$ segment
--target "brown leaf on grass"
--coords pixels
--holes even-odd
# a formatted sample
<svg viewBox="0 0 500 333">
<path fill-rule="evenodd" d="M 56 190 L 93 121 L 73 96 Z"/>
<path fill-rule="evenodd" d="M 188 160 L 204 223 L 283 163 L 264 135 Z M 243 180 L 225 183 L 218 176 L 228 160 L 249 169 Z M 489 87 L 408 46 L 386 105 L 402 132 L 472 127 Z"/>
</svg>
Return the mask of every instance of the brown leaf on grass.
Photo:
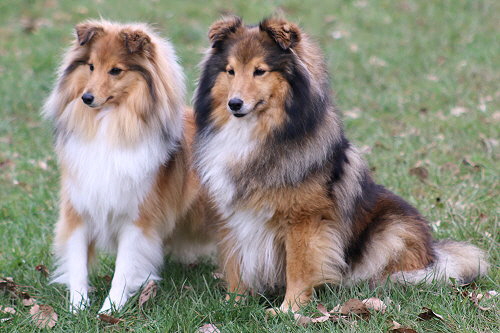
<svg viewBox="0 0 500 333">
<path fill-rule="evenodd" d="M 0 306 L 0 313 L 11 314 L 16 314 L 16 310 L 14 308 L 10 307 L 4 307 Z"/>
<path fill-rule="evenodd" d="M 22 299 L 22 302 L 23 306 L 31 306 L 35 304 L 36 300 L 29 295 L 29 294 L 25 292 L 20 292 L 18 296 Z"/>
<path fill-rule="evenodd" d="M 30 313 L 35 324 L 39 328 L 53 328 L 56 324 L 58 319 L 58 315 L 50 305 L 40 305 L 36 304 L 30 309 Z"/>
<path fill-rule="evenodd" d="M 311 317 L 303 315 L 296 313 L 294 314 L 294 318 L 297 324 L 304 326 L 315 323 L 319 323 L 329 321 L 338 321 L 341 317 L 336 315 L 331 315 L 330 313 L 323 304 L 318 304 L 317 309 L 324 316 L 316 317 Z"/>
<path fill-rule="evenodd" d="M 466 157 L 462 159 L 462 164 L 466 166 L 471 167 L 476 171 L 478 171 L 480 170 L 482 166 L 471 161 L 467 158 Z"/>
<path fill-rule="evenodd" d="M 350 299 L 341 306 L 340 312 L 341 314 L 346 315 L 354 314 L 366 319 L 370 317 L 370 313 L 367 308 L 367 307 L 363 302 L 358 299 Z"/>
<path fill-rule="evenodd" d="M 389 332 L 400 333 L 417 333 L 417 331 L 416 330 L 404 327 L 401 326 L 398 322 L 394 321 L 392 321 L 392 325 L 390 329 L 389 327 Z"/>
<path fill-rule="evenodd" d="M 38 271 L 45 277 L 48 277 L 49 276 L 49 272 L 46 266 L 41 264 L 39 265 L 38 265 L 34 268 Z"/>
<path fill-rule="evenodd" d="M 327 313 L 326 315 L 319 317 L 314 318 L 296 313 L 295 312 L 294 317 L 294 318 L 297 324 L 302 326 L 306 326 L 310 324 L 317 323 L 325 322 L 329 320 L 330 320 L 331 315 Z"/>
<path fill-rule="evenodd" d="M 444 319 L 441 315 L 435 313 L 432 309 L 425 307 L 424 307 L 421 309 L 425 311 L 421 313 L 417 316 L 422 320 L 430 320 L 434 318 L 441 320 L 445 320 Z"/>
<path fill-rule="evenodd" d="M 372 310 L 384 313 L 387 308 L 387 307 L 383 301 L 377 298 L 373 297 L 371 298 L 365 299 L 362 301 L 368 309 L 372 309 Z"/>
<path fill-rule="evenodd" d="M 330 313 L 340 313 L 341 311 L 342 306 L 343 305 L 339 304 L 337 305 L 333 308 L 333 309 L 328 312 Z"/>
<path fill-rule="evenodd" d="M 9 167 L 13 165 L 14 165 L 13 161 L 9 159 L 4 159 L 6 160 L 1 160 L 0 163 L 0 168 Z"/>
<path fill-rule="evenodd" d="M 410 328 L 403 327 L 401 327 L 399 328 L 390 330 L 390 332 L 399 333 L 419 333 L 415 330 Z"/>
<path fill-rule="evenodd" d="M 452 162 L 447 162 L 440 166 L 440 170 L 450 172 L 451 174 L 456 175 L 460 173 L 460 169 L 458 165 Z"/>
<path fill-rule="evenodd" d="M 17 285 L 16 285 L 11 277 L 6 277 L 4 278 L 0 278 L 0 290 L 10 292 L 16 292 L 17 290 Z"/>
<path fill-rule="evenodd" d="M 203 333 L 220 333 L 220 330 L 213 324 L 204 324 L 204 325 L 198 328 L 198 332 Z"/>
<path fill-rule="evenodd" d="M 484 297 L 483 294 L 477 294 L 474 292 L 472 292 L 468 294 L 468 298 L 472 301 L 475 307 L 482 311 L 488 311 L 492 309 L 491 307 L 484 307 L 479 304 L 479 301 Z"/>
<path fill-rule="evenodd" d="M 455 107 L 450 110 L 450 114 L 454 116 L 459 116 L 463 114 L 468 112 L 468 109 L 464 107 L 456 106 L 458 107 Z"/>
<path fill-rule="evenodd" d="M 102 321 L 103 322 L 114 325 L 119 323 L 123 321 L 123 319 L 118 318 L 110 316 L 111 315 L 103 314 L 102 313 L 98 315 L 98 319 Z"/>
<path fill-rule="evenodd" d="M 110 283 L 112 282 L 112 277 L 108 275 L 103 275 L 105 276 L 101 276 L 100 279 L 104 280 L 105 282 Z"/>
<path fill-rule="evenodd" d="M 155 297 L 157 293 L 158 287 L 155 281 L 149 281 L 145 287 L 143 289 L 139 297 L 139 306 L 141 309 L 143 305 L 150 299 Z"/>
<path fill-rule="evenodd" d="M 428 170 L 425 167 L 419 166 L 411 168 L 410 167 L 409 174 L 417 177 L 422 181 L 426 180 L 428 178 L 429 174 Z"/>
</svg>

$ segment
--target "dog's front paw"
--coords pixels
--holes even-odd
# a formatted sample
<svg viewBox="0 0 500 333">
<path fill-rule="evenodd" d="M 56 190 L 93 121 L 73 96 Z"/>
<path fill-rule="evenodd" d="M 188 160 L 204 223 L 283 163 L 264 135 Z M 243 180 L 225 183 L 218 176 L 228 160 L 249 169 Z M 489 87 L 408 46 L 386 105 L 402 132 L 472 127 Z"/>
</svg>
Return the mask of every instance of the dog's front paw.
<svg viewBox="0 0 500 333">
<path fill-rule="evenodd" d="M 87 292 L 75 291 L 74 290 L 70 292 L 70 307 L 69 309 L 71 313 L 75 314 L 86 309 L 90 304 L 88 296 L 87 297 Z"/>
<path fill-rule="evenodd" d="M 114 304 L 111 300 L 109 296 L 107 296 L 101 308 L 98 313 L 101 314 L 111 314 L 112 312 L 117 310 L 115 305 Z"/>
</svg>

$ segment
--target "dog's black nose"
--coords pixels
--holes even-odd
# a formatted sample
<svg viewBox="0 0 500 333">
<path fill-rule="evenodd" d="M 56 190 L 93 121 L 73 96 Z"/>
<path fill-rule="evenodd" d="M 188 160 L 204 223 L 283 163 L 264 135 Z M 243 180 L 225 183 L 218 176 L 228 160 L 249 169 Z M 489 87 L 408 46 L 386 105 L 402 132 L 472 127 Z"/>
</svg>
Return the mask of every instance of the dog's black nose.
<svg viewBox="0 0 500 333">
<path fill-rule="evenodd" d="M 94 96 L 90 93 L 85 93 L 82 95 L 82 99 L 84 103 L 88 105 L 92 104 L 93 100 L 94 100 Z"/>
<path fill-rule="evenodd" d="M 233 111 L 239 111 L 243 105 L 243 101 L 241 99 L 237 98 L 233 98 L 229 100 L 228 104 L 229 108 Z"/>
</svg>

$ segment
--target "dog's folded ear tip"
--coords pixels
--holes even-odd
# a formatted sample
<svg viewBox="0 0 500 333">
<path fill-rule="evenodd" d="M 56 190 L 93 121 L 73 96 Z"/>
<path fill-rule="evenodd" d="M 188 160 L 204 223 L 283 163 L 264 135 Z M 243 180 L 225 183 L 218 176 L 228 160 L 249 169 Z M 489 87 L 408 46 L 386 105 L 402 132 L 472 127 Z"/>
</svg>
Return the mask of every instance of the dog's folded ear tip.
<svg viewBox="0 0 500 333">
<path fill-rule="evenodd" d="M 272 18 L 267 18 L 261 21 L 259 25 L 259 29 L 267 33 L 283 50 L 287 50 L 296 46 L 300 42 L 301 38 L 301 32 L 299 27 L 295 24 L 283 19 L 270 17 Z"/>
<path fill-rule="evenodd" d="M 125 47 L 129 53 L 139 53 L 148 50 L 151 43 L 151 39 L 147 33 L 143 31 L 139 30 L 123 30 L 120 34 L 123 41 Z"/>
<path fill-rule="evenodd" d="M 83 22 L 85 23 L 80 23 L 75 26 L 75 31 L 78 43 L 80 46 L 84 46 L 86 44 L 90 43 L 95 37 L 99 35 L 99 33 L 103 31 L 103 28 L 99 24 L 90 22 Z"/>
<path fill-rule="evenodd" d="M 226 16 L 212 24 L 209 30 L 208 37 L 212 44 L 212 48 L 216 48 L 219 43 L 223 41 L 232 34 L 236 32 L 238 28 L 242 26 L 242 21 L 241 17 L 234 15 L 230 16 Z"/>
</svg>

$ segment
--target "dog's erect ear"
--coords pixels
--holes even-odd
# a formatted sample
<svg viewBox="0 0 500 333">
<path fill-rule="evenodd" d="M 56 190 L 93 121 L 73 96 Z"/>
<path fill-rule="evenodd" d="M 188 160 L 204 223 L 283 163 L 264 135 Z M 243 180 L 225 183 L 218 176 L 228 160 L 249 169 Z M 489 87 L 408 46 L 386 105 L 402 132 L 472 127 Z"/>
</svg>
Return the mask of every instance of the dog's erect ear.
<svg viewBox="0 0 500 333">
<path fill-rule="evenodd" d="M 124 42 L 124 45 L 128 52 L 132 54 L 137 53 L 149 52 L 151 47 L 151 40 L 149 36 L 145 32 L 138 30 L 133 31 L 126 29 L 121 32 L 120 35 Z"/>
<path fill-rule="evenodd" d="M 242 26 L 242 21 L 240 17 L 235 16 L 231 16 L 222 19 L 213 23 L 209 30 L 208 36 L 212 44 L 212 48 L 214 48 L 223 41 L 231 34 L 236 32 L 238 28 Z"/>
<path fill-rule="evenodd" d="M 260 30 L 266 32 L 283 50 L 287 50 L 295 47 L 299 43 L 301 38 L 301 34 L 300 30 L 298 26 L 294 24 L 281 19 L 269 18 L 262 21 L 259 26 Z"/>
<path fill-rule="evenodd" d="M 97 35 L 102 32 L 103 32 L 103 28 L 100 26 L 96 24 L 92 23 L 81 23 L 75 26 L 76 36 L 79 44 L 82 46 L 88 43 Z"/>
</svg>

